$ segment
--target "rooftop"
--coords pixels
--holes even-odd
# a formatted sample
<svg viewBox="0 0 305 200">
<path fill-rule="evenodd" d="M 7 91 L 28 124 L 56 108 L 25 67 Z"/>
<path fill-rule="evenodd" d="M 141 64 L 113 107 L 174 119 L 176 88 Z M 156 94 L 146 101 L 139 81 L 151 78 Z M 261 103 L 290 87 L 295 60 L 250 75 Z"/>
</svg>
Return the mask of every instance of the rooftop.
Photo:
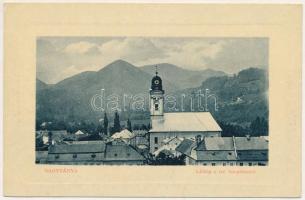
<svg viewBox="0 0 305 200">
<path fill-rule="evenodd" d="M 189 132 L 216 131 L 222 131 L 221 129 L 213 117 L 210 113 L 211 112 L 177 112 L 173 113 L 164 113 L 164 117 L 158 117 L 156 118 L 152 117 L 152 128 L 149 132 L 170 132 L 174 131 L 179 132 Z"/>
<path fill-rule="evenodd" d="M 141 160 L 145 160 L 145 159 L 142 155 L 129 145 L 107 145 L 106 152 L 105 156 L 106 156 L 105 160 L 108 161 L 130 161 Z"/>
<path fill-rule="evenodd" d="M 268 148 L 268 140 L 264 137 L 235 137 L 236 150 L 267 150 Z"/>
<path fill-rule="evenodd" d="M 50 146 L 49 151 L 50 154 L 61 154 L 82 153 L 90 153 L 105 152 L 106 145 L 104 144 L 106 143 L 101 143 L 99 144 L 72 144 L 54 145 Z"/>
<path fill-rule="evenodd" d="M 197 144 L 196 143 L 194 140 L 186 139 L 185 139 L 177 146 L 176 151 L 177 151 L 186 155 L 190 155 L 192 148 L 193 147 Z"/>
<path fill-rule="evenodd" d="M 234 150 L 234 143 L 232 137 L 206 137 L 204 138 L 205 146 L 206 150 Z"/>
</svg>

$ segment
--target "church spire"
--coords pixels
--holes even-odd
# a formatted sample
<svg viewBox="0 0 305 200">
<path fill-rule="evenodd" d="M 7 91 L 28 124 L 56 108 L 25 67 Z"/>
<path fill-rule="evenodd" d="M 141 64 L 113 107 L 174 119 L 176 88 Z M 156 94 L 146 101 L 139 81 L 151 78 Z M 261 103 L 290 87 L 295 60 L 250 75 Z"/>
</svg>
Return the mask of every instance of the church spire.
<svg viewBox="0 0 305 200">
<path fill-rule="evenodd" d="M 155 72 L 156 76 L 158 76 L 158 72 L 157 65 L 155 67 Z"/>
<path fill-rule="evenodd" d="M 155 67 L 155 75 L 152 79 L 151 89 L 157 91 L 163 91 L 162 86 L 162 81 L 161 77 L 158 76 L 158 70 L 156 65 Z"/>
<path fill-rule="evenodd" d="M 151 116 L 163 116 L 164 108 L 164 91 L 162 88 L 162 81 L 161 77 L 158 76 L 158 69 L 156 65 L 155 67 L 155 75 L 152 79 L 151 83 L 150 98 L 150 112 Z"/>
</svg>

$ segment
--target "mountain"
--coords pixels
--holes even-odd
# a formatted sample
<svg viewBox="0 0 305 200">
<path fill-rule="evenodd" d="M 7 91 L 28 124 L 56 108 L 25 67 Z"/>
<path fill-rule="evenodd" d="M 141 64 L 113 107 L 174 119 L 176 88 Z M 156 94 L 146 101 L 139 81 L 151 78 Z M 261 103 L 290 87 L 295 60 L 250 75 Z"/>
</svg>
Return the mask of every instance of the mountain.
<svg viewBox="0 0 305 200">
<path fill-rule="evenodd" d="M 215 99 L 211 96 L 208 100 L 208 109 L 213 114 L 217 121 L 236 124 L 244 126 L 248 125 L 258 117 L 262 117 L 268 120 L 268 77 L 266 72 L 264 69 L 254 68 L 249 68 L 239 72 L 237 75 L 232 76 L 212 77 L 202 82 L 202 84 L 198 87 L 178 91 L 172 94 L 178 99 L 177 107 L 181 107 L 181 102 L 179 102 L 179 98 L 182 94 L 190 98 L 185 98 L 183 103 L 186 111 L 191 111 L 191 97 L 193 97 L 193 109 L 197 112 L 199 109 L 198 91 L 199 92 L 204 95 L 207 88 L 210 95 L 216 95 L 218 111 L 215 111 L 214 103 Z M 200 104 L 204 106 L 204 102 Z"/>
<path fill-rule="evenodd" d="M 213 69 L 207 69 L 198 71 L 194 71 L 181 68 L 175 65 L 170 64 L 166 63 L 160 63 L 162 64 L 157 64 L 159 74 L 161 75 L 163 79 L 175 84 L 175 85 L 181 89 L 196 87 L 202 83 L 202 81 L 203 81 L 210 77 L 223 76 L 227 75 L 227 74 L 221 71 L 211 70 Z M 141 67 L 142 70 L 150 74 L 154 75 L 155 73 L 155 66 L 157 65 L 146 65 Z"/>
<path fill-rule="evenodd" d="M 117 60 L 98 71 L 93 71 L 83 72 L 63 80 L 56 84 L 52 85 L 48 85 L 37 79 L 36 106 L 36 120 L 38 124 L 45 121 L 61 121 L 65 122 L 78 121 L 83 121 L 96 122 L 103 117 L 104 111 L 99 110 L 99 107 L 107 108 L 112 108 L 112 112 L 117 108 L 124 110 L 120 114 L 121 119 L 125 120 L 129 117 L 133 122 L 149 119 L 148 103 L 149 91 L 151 80 L 154 75 L 154 66 L 137 67 L 123 60 Z M 176 107 L 181 111 L 181 96 L 186 95 L 184 111 L 190 111 L 190 98 L 199 90 L 204 91 L 209 88 L 210 94 L 215 94 L 217 98 L 218 111 L 214 111 L 211 100 L 209 102 L 209 109 L 218 121 L 233 123 L 241 125 L 247 125 L 258 116 L 268 119 L 268 101 L 266 97 L 268 92 L 268 78 L 265 70 L 256 68 L 251 68 L 240 71 L 238 74 L 233 76 L 223 75 L 224 73 L 211 70 L 205 70 L 208 75 L 204 75 L 203 71 L 196 72 L 186 70 L 170 64 L 160 64 L 158 69 L 159 73 L 162 78 L 166 95 L 172 95 L 177 97 Z M 138 108 L 137 112 L 130 112 L 129 107 Z M 103 97 L 101 98 L 102 89 L 104 89 Z M 167 113 L 172 109 L 166 108 Z M 193 104 L 198 104 L 195 99 Z M 170 102 L 167 98 L 165 102 Z M 191 111 L 201 111 L 196 109 Z M 112 121 L 110 114 L 109 120 Z M 93 102 L 95 107 L 91 106 Z M 144 105 L 142 99 L 144 99 Z"/>
<path fill-rule="evenodd" d="M 53 120 L 51 119 L 64 120 L 72 118 L 87 120 L 94 119 L 100 116 L 102 112 L 94 111 L 91 104 L 92 97 L 96 96 L 95 106 L 101 107 L 101 90 L 104 89 L 103 109 L 107 106 L 115 109 L 117 98 L 119 101 L 119 105 L 118 109 L 123 109 L 124 94 L 126 98 L 125 104 L 127 104 L 135 95 L 144 96 L 147 103 L 148 92 L 150 87 L 152 76 L 144 71 L 125 61 L 121 60 L 117 60 L 96 72 L 90 71 L 78 74 L 63 80 L 56 84 L 41 90 L 37 87 L 37 118 L 43 120 Z M 178 89 L 175 85 L 165 80 L 164 85 L 165 90 L 170 91 L 177 91 Z M 124 105 L 128 107 L 131 105 Z"/>
</svg>

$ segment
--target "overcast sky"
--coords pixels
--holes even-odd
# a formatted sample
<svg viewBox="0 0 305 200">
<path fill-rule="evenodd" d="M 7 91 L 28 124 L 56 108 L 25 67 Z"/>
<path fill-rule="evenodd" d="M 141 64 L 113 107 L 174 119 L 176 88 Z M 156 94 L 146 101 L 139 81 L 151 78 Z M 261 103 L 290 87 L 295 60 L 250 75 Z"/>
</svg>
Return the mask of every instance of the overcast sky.
<svg viewBox="0 0 305 200">
<path fill-rule="evenodd" d="M 84 71 L 96 71 L 117 59 L 122 59 L 134 65 L 139 66 L 150 64 L 167 63 L 175 64 L 180 67 L 192 70 L 201 70 L 209 68 L 216 70 L 220 70 L 229 73 L 236 73 L 242 69 L 250 67 L 261 67 L 266 68 L 268 65 L 268 38 L 157 38 L 123 37 L 118 38 L 110 37 L 41 37 L 37 39 L 37 78 L 47 83 L 55 83 L 66 78 Z"/>
</svg>

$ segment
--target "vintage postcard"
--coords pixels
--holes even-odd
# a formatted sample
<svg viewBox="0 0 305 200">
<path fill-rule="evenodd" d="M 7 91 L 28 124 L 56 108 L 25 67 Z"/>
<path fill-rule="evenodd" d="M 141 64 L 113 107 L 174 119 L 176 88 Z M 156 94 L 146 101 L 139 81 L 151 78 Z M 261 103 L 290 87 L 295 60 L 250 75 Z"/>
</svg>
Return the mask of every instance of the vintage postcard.
<svg viewBox="0 0 305 200">
<path fill-rule="evenodd" d="M 296 197 L 301 195 L 301 25 L 302 7 L 298 5 L 277 5 L 143 4 L 6 4 L 4 33 L 5 71 L 4 191 L 6 196 L 79 196 L 146 197 Z"/>
</svg>

